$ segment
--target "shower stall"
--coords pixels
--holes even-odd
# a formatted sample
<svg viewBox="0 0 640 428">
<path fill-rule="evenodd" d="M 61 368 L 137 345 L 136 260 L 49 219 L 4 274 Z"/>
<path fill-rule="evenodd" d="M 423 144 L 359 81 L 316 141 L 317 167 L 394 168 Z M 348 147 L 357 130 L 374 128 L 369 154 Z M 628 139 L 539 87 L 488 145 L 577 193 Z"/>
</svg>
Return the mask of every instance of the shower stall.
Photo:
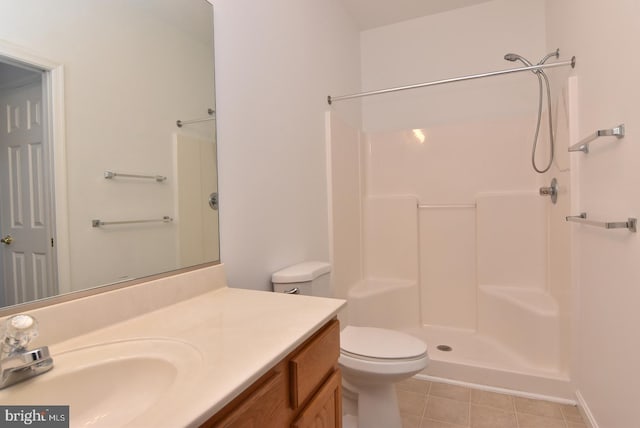
<svg viewBox="0 0 640 428">
<path fill-rule="evenodd" d="M 331 239 L 334 294 L 348 300 L 348 324 L 400 329 L 427 341 L 431 363 L 420 376 L 518 391 L 528 394 L 571 401 L 568 372 L 570 331 L 571 255 L 569 251 L 569 228 L 564 218 L 571 213 L 570 159 L 567 150 L 575 122 L 576 78 L 569 75 L 576 59 L 559 60 L 557 50 L 534 64 L 517 54 L 506 54 L 503 59 L 522 62 L 521 67 L 328 98 L 333 107 L 326 117 Z M 472 82 L 491 76 L 496 91 L 502 75 L 518 74 L 522 77 L 507 81 L 508 86 L 523 85 L 533 95 L 526 97 L 530 107 L 503 114 L 430 123 L 392 130 L 363 130 L 342 120 L 337 102 L 379 95 L 378 106 L 394 97 L 397 104 L 403 95 L 390 92 L 414 90 L 428 92 L 430 86 L 466 85 L 463 92 L 452 94 L 442 90 L 437 96 L 455 97 L 454 105 L 477 95 Z M 556 204 L 547 195 L 552 177 L 559 183 Z M 548 79 L 545 68 L 564 67 Z"/>
</svg>

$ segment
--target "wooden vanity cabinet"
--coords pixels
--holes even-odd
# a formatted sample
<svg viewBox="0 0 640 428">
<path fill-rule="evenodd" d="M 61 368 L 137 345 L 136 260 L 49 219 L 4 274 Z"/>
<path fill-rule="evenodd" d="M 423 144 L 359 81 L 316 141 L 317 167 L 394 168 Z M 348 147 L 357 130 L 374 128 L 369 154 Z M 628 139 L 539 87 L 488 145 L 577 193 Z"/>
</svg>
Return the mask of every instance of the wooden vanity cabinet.
<svg viewBox="0 0 640 428">
<path fill-rule="evenodd" d="M 338 428 L 342 427 L 341 376 L 337 363 L 339 355 L 339 322 L 335 319 L 330 321 L 311 337 L 201 426 L 205 428 L 221 427 L 244 428 L 313 428 L 317 427 Z"/>
</svg>

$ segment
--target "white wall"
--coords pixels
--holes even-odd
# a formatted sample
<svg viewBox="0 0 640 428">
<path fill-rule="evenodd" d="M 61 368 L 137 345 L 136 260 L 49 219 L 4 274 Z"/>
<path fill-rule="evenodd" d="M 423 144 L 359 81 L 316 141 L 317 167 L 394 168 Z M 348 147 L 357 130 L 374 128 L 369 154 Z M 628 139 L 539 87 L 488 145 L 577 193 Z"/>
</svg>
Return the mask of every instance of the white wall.
<svg viewBox="0 0 640 428">
<path fill-rule="evenodd" d="M 362 90 L 373 90 L 518 67 L 523 64 L 504 61 L 504 54 L 514 51 L 535 62 L 546 53 L 544 14 L 544 3 L 538 0 L 513 1 L 509 0 L 495 0 L 490 2 L 415 19 L 362 32 Z M 365 98 L 363 104 L 363 122 L 365 131 L 409 129 L 474 119 L 492 119 L 535 111 L 538 85 L 528 72 L 419 89 Z"/>
<path fill-rule="evenodd" d="M 271 273 L 290 264 L 310 259 L 329 260 L 325 128 L 326 97 L 330 94 L 357 91 L 359 86 L 359 34 L 339 0 L 272 0 L 266 1 L 238 0 L 216 2 L 214 8 L 218 132 L 221 233 L 221 259 L 226 265 L 230 286 L 269 290 Z M 358 124 L 357 113 L 344 112 L 343 116 Z M 336 107 L 340 112 L 348 107 Z"/>
<path fill-rule="evenodd" d="M 636 53 L 640 32 L 638 22 L 640 3 L 634 0 L 618 0 L 606 2 L 595 0 L 566 0 L 562 1 L 547 1 L 547 37 L 550 44 L 577 57 L 576 73 L 578 78 L 579 118 L 578 135 L 583 138 L 598 129 L 611 127 L 624 122 L 627 128 L 627 136 L 622 140 L 600 139 L 592 145 L 589 155 L 573 154 L 573 175 L 575 180 L 579 210 L 585 211 L 595 220 L 618 221 L 640 215 L 640 199 L 637 188 L 640 177 L 640 146 L 638 142 L 640 115 L 638 75 L 640 59 Z M 638 303 L 640 299 L 640 241 L 638 236 L 624 231 L 610 231 L 582 226 L 573 226 L 576 269 L 574 296 L 574 339 L 571 377 L 592 415 L 592 422 L 603 428 L 625 428 L 640 425 L 637 385 L 640 381 L 638 326 L 640 322 Z"/>
<path fill-rule="evenodd" d="M 175 120 L 201 117 L 213 103 L 213 57 L 210 33 L 202 42 L 196 21 L 190 21 L 187 32 L 179 14 L 168 16 L 158 15 L 144 4 L 134 5 L 127 1 L 89 2 L 78 0 L 47 2 L 28 0 L 17 2 L 2 0 L 0 4 L 0 39 L 64 66 L 66 137 L 71 283 L 60 284 L 61 290 L 71 291 L 114 281 L 176 269 L 175 234 L 172 225 L 98 230 L 91 227 L 91 219 L 114 220 L 157 218 L 173 214 L 172 163 L 172 133 L 176 131 Z M 113 181 L 102 178 L 105 170 L 137 174 L 168 175 L 168 183 Z"/>
</svg>

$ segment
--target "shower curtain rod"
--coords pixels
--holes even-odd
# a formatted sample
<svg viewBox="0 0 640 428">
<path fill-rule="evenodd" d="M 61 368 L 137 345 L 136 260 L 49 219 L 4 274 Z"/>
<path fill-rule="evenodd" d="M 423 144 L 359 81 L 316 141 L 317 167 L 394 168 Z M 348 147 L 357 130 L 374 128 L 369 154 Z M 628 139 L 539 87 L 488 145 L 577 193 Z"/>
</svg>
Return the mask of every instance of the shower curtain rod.
<svg viewBox="0 0 640 428">
<path fill-rule="evenodd" d="M 412 89 L 438 85 L 455 82 L 475 79 L 500 75 L 526 71 L 565 66 L 575 67 L 576 59 L 574 55 L 570 60 L 546 64 L 528 66 L 484 73 L 446 79 L 410 85 L 398 87 L 365 92 L 339 96 L 333 97 L 330 95 L 326 98 L 329 105 L 336 101 L 338 101 L 375 95 Z"/>
</svg>

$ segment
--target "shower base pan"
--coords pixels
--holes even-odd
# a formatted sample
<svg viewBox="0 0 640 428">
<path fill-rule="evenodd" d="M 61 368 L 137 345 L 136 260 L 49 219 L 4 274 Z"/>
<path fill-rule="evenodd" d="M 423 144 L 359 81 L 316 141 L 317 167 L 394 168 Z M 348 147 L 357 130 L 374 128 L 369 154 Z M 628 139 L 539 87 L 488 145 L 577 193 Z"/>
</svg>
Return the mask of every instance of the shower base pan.
<svg viewBox="0 0 640 428">
<path fill-rule="evenodd" d="M 504 390 L 516 395 L 532 398 L 539 398 L 566 403 L 575 403 L 575 396 L 566 373 L 543 370 L 535 368 L 499 343 L 472 331 L 429 326 L 414 328 L 406 328 L 402 330 L 425 341 L 428 345 L 428 352 L 431 360 L 427 368 L 415 377 L 426 379 L 437 378 L 460 384 L 470 384 L 489 390 L 497 391 Z"/>
</svg>

